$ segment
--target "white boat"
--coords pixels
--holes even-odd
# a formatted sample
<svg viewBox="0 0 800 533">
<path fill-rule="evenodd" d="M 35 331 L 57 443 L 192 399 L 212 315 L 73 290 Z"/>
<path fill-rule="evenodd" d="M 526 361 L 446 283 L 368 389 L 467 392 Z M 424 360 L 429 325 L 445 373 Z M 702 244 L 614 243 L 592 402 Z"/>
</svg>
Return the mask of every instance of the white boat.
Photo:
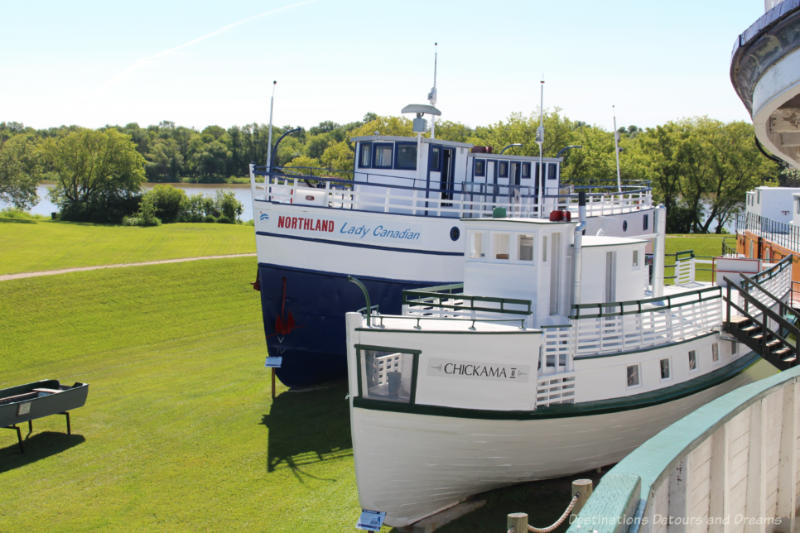
<svg viewBox="0 0 800 533">
<path fill-rule="evenodd" d="M 425 126 L 418 124 L 422 113 L 439 114 L 432 105 L 412 105 L 404 109 L 418 114 L 415 137 L 373 135 L 353 138 L 356 156 L 352 179 L 335 178 L 315 170 L 250 167 L 262 310 L 269 355 L 279 359 L 278 377 L 289 386 L 304 386 L 346 376 L 344 314 L 363 306 L 359 291 L 346 280 L 348 275 L 358 276 L 367 287 L 374 302 L 387 312 L 399 313 L 402 290 L 462 281 L 463 219 L 490 216 L 498 206 L 514 217 L 577 216 L 577 190 L 588 192 L 586 234 L 646 236 L 653 234 L 653 207 L 650 186 L 561 187 L 560 158 L 544 158 L 493 153 L 490 148 L 422 136 Z"/>
<path fill-rule="evenodd" d="M 388 315 L 372 309 L 346 314 L 351 429 L 360 504 L 364 510 L 385 513 L 386 524 L 403 527 L 457 503 L 470 495 L 519 482 L 563 476 L 616 462 L 655 433 L 702 404 L 748 381 L 743 371 L 759 356 L 721 330 L 731 313 L 721 286 L 687 280 L 683 285 L 664 286 L 664 209 L 659 207 L 652 276 L 645 262 L 646 239 L 583 235 L 584 223 L 524 218 L 462 219 L 467 247 L 463 261 L 464 285 L 405 291 L 402 315 Z M 759 286 L 785 299 L 789 293 L 790 269 L 785 261 L 758 275 Z M 715 265 L 728 276 L 749 265 L 732 258 L 719 258 Z M 690 259 L 676 268 L 692 271 Z"/>
</svg>

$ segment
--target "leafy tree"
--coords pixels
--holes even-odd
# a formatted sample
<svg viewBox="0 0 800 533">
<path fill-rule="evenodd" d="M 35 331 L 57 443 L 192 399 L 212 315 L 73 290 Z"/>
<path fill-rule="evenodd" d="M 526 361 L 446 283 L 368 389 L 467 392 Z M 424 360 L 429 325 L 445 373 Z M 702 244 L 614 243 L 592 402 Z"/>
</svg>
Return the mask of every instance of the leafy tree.
<svg viewBox="0 0 800 533">
<path fill-rule="evenodd" d="M 62 218 L 70 220 L 82 220 L 100 222 L 120 222 L 123 216 L 134 212 L 138 206 L 138 191 L 145 180 L 144 169 L 144 158 L 136 151 L 136 147 L 130 137 L 112 128 L 102 131 L 79 129 L 66 133 L 45 143 L 44 150 L 45 159 L 54 172 L 57 180 L 51 196 L 60 208 Z"/>
<path fill-rule="evenodd" d="M 176 181 L 179 177 L 184 165 L 184 158 L 180 151 L 179 145 L 175 139 L 167 137 L 168 138 L 159 138 L 152 143 L 150 151 L 146 156 L 147 160 L 146 167 L 146 174 L 149 180 L 154 181 Z"/>
<path fill-rule="evenodd" d="M 413 136 L 411 120 L 404 117 L 377 117 L 357 127 L 350 131 L 350 137 L 369 136 L 377 134 L 382 135 L 409 136 Z"/>
<path fill-rule="evenodd" d="M 346 142 L 337 142 L 327 147 L 321 157 L 322 166 L 326 167 L 333 175 L 343 178 L 349 178 L 351 174 L 354 164 L 354 152 Z"/>
<path fill-rule="evenodd" d="M 25 209 L 32 207 L 37 201 L 37 195 L 36 188 L 38 180 L 41 176 L 42 169 L 39 154 L 38 142 L 32 133 L 21 133 L 9 138 L 0 145 L 0 199 L 13 204 L 16 208 Z"/>
</svg>

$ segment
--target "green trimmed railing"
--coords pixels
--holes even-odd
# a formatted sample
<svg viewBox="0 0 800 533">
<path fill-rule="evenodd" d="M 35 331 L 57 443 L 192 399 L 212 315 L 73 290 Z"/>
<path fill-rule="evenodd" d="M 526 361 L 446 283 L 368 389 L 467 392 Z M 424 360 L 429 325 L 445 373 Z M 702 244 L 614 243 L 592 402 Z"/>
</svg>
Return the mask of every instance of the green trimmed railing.
<svg viewBox="0 0 800 533">
<path fill-rule="evenodd" d="M 660 311 L 720 298 L 722 288 L 714 286 L 665 296 L 637 300 L 603 303 L 577 304 L 572 306 L 571 319 L 608 317 L 632 314 L 640 314 L 644 312 Z"/>
<path fill-rule="evenodd" d="M 460 313 L 493 313 L 519 315 L 531 315 L 533 311 L 531 300 L 510 298 L 468 295 L 463 293 L 463 284 L 450 284 L 419 289 L 412 289 L 403 291 L 403 305 L 408 306 L 411 313 L 429 313 L 435 310 L 443 311 L 448 310 Z"/>
</svg>

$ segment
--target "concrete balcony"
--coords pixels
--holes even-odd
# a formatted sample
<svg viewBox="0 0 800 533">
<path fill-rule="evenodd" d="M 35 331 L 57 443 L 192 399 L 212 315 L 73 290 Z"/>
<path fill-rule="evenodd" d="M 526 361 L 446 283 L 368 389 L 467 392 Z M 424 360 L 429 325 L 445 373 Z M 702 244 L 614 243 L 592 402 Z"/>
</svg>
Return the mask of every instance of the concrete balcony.
<svg viewBox="0 0 800 533">
<path fill-rule="evenodd" d="M 776 3 L 768 0 L 766 13 L 738 37 L 733 50 L 730 73 L 733 86 L 750 113 L 755 127 L 756 136 L 765 149 L 795 167 L 800 167 L 800 0 L 786 0 Z"/>
</svg>

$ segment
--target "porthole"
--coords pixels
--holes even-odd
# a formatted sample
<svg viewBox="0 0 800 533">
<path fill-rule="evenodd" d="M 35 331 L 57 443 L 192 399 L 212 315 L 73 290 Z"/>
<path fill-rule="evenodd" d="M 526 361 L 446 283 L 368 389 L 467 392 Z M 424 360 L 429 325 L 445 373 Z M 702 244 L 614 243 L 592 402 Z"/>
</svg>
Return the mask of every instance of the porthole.
<svg viewBox="0 0 800 533">
<path fill-rule="evenodd" d="M 453 226 L 450 231 L 450 237 L 452 241 L 457 241 L 460 237 L 460 230 L 457 226 Z"/>
<path fill-rule="evenodd" d="M 623 222 L 622 229 L 623 227 L 623 232 L 626 232 L 627 230 L 628 224 L 626 220 Z"/>
</svg>

